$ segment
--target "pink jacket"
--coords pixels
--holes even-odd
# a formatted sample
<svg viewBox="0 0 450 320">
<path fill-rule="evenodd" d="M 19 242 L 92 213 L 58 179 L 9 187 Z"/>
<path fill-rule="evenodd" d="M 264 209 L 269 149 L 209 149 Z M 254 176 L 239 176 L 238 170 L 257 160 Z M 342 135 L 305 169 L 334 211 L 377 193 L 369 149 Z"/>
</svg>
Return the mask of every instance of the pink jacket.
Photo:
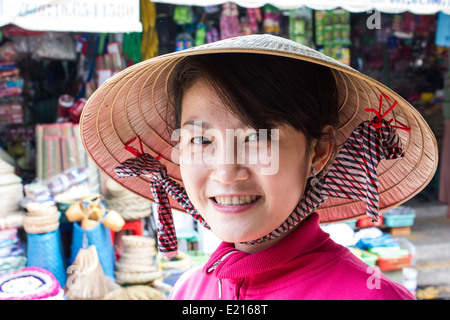
<svg viewBox="0 0 450 320">
<path fill-rule="evenodd" d="M 402 286 L 389 280 L 377 269 L 368 266 L 346 248 L 337 244 L 319 227 L 319 215 L 315 212 L 296 230 L 274 245 L 257 253 L 249 254 L 236 250 L 233 244 L 224 242 L 218 247 L 204 267 L 200 268 L 194 268 L 184 273 L 177 282 L 171 295 L 171 299 L 180 300 L 213 300 L 222 299 L 233 300 L 237 299 L 256 300 L 268 299 L 273 300 L 282 299 L 286 300 L 303 299 L 317 300 L 330 299 L 362 299 L 366 300 L 381 299 L 389 300 L 406 299 L 415 299 L 413 295 Z"/>
</svg>

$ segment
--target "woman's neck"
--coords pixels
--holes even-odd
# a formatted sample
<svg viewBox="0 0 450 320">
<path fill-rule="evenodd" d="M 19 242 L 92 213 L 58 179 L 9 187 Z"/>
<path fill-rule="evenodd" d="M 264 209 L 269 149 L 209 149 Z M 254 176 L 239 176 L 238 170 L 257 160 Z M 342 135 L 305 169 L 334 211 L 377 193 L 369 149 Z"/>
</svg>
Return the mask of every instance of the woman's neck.
<svg viewBox="0 0 450 320">
<path fill-rule="evenodd" d="M 302 224 L 304 220 L 291 229 L 277 237 L 273 238 L 270 240 L 264 241 L 259 243 L 251 244 L 246 244 L 239 242 L 238 242 L 234 244 L 236 249 L 240 251 L 242 251 L 251 254 L 264 250 L 272 246 L 280 241 L 285 237 L 298 228 Z"/>
</svg>

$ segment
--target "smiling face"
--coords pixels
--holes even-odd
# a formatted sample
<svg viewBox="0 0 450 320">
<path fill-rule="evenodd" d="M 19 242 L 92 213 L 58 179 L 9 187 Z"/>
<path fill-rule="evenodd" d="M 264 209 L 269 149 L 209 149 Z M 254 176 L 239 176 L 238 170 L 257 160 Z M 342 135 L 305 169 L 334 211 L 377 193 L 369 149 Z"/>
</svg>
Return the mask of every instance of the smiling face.
<svg viewBox="0 0 450 320">
<path fill-rule="evenodd" d="M 260 134 L 263 130 L 252 130 L 231 113 L 205 82 L 200 79 L 185 92 L 182 104 L 180 140 L 180 166 L 182 178 L 189 198 L 216 235 L 221 239 L 228 242 L 241 242 L 254 240 L 264 236 L 279 227 L 292 212 L 303 194 L 307 178 L 310 174 L 313 154 L 308 151 L 306 136 L 289 125 L 277 127 L 270 138 Z M 267 171 L 268 165 L 277 169 Z"/>
<path fill-rule="evenodd" d="M 183 182 L 190 200 L 217 236 L 225 241 L 234 242 L 237 249 L 249 252 L 259 251 L 283 238 L 288 232 L 270 240 L 247 246 L 241 243 L 260 239 L 277 229 L 290 215 L 304 194 L 307 178 L 312 176 L 313 167 L 321 175 L 325 166 L 335 152 L 334 139 L 339 117 L 338 112 L 338 94 L 333 74 L 330 69 L 316 64 L 271 55 L 238 53 L 224 54 L 218 53 L 186 57 L 177 64 L 170 76 L 169 87 L 171 99 L 167 117 L 174 119 L 170 127 L 180 134 L 179 148 L 173 148 L 172 159 L 179 162 Z"/>
</svg>

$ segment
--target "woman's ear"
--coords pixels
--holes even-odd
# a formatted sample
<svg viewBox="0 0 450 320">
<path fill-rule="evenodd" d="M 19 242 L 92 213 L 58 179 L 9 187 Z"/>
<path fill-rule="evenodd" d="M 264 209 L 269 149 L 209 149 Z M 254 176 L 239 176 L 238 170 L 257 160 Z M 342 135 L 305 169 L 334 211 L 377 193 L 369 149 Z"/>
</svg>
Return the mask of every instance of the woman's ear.
<svg viewBox="0 0 450 320">
<path fill-rule="evenodd" d="M 311 162 L 311 171 L 314 167 L 318 173 L 322 171 L 334 153 L 335 143 L 335 132 L 334 128 L 330 125 L 326 125 L 323 130 L 322 138 L 318 140 L 315 144 L 313 148 L 313 156 Z"/>
</svg>

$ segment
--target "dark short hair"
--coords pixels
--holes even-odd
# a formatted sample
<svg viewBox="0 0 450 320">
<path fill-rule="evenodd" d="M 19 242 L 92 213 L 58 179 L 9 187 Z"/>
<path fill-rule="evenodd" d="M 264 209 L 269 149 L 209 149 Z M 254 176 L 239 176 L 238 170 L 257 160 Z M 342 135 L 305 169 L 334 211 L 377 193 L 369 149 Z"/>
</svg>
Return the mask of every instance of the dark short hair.
<svg viewBox="0 0 450 320">
<path fill-rule="evenodd" d="M 231 112 L 245 124 L 256 130 L 263 129 L 272 129 L 278 126 L 288 124 L 305 134 L 308 141 L 322 139 L 322 130 L 325 125 L 331 125 L 336 131 L 338 124 L 338 95 L 335 79 L 331 70 L 327 67 L 312 63 L 286 57 L 260 54 L 238 53 L 219 53 L 185 57 L 175 68 L 171 76 L 172 103 L 175 109 L 174 122 L 174 128 L 180 128 L 180 123 L 183 95 L 195 82 L 201 79 L 205 80 Z"/>
</svg>

